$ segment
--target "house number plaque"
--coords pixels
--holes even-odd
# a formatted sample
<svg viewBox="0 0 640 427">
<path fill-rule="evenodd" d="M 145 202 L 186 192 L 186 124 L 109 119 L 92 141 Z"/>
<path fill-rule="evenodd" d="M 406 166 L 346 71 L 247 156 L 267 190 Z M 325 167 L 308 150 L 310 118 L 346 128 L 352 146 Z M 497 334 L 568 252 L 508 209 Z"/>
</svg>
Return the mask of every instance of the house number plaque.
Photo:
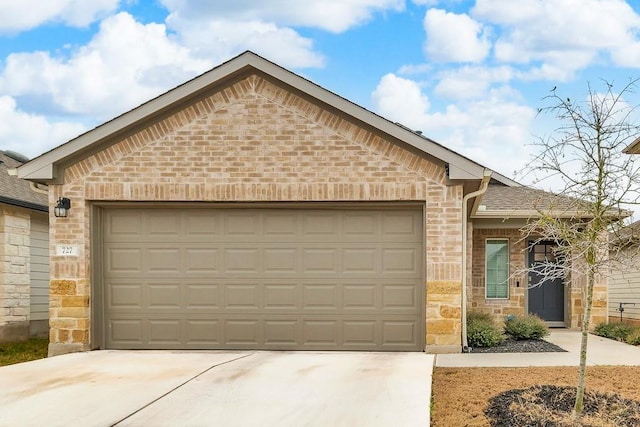
<svg viewBox="0 0 640 427">
<path fill-rule="evenodd" d="M 77 257 L 78 255 L 78 246 L 76 245 L 56 245 L 56 255 L 59 256 L 70 256 Z"/>
</svg>

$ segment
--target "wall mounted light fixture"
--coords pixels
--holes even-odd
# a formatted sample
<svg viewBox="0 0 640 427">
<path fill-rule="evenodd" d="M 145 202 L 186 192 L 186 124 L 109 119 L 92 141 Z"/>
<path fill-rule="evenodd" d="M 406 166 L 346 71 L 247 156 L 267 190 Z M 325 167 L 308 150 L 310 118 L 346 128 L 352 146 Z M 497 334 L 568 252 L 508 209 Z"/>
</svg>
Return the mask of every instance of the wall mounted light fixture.
<svg viewBox="0 0 640 427">
<path fill-rule="evenodd" d="M 70 199 L 64 197 L 60 197 L 58 200 L 57 204 L 54 209 L 54 213 L 55 217 L 67 217 L 68 210 L 69 210 L 71 205 L 70 200 Z"/>
</svg>

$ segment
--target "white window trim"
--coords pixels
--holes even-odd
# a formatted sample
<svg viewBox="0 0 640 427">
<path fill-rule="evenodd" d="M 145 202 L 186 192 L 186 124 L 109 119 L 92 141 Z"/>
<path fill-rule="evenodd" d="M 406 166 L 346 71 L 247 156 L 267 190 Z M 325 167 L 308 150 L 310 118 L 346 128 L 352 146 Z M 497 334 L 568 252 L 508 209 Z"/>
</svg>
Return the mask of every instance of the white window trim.
<svg viewBox="0 0 640 427">
<path fill-rule="evenodd" d="M 484 281 L 485 299 L 490 300 L 510 300 L 510 285 L 509 281 L 510 275 L 510 238 L 485 238 L 484 257 Z M 487 256 L 486 250 L 487 248 L 487 244 L 489 240 L 494 241 L 505 241 L 507 246 L 507 270 L 508 274 L 507 279 L 507 297 L 489 297 L 487 294 Z"/>
</svg>

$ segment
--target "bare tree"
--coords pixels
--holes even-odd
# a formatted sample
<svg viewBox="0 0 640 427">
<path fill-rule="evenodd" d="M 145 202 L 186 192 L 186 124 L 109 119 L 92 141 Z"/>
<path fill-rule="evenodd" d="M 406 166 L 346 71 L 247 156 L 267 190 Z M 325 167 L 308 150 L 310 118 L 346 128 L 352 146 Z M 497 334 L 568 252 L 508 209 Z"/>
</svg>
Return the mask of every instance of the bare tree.
<svg viewBox="0 0 640 427">
<path fill-rule="evenodd" d="M 616 91 L 613 85 L 605 81 L 602 91 L 596 91 L 589 85 L 585 100 L 574 100 L 560 96 L 555 87 L 544 100 L 548 104 L 538 112 L 550 114 L 561 124 L 550 137 L 538 139 L 535 144 L 538 152 L 530 168 L 539 181 L 551 181 L 556 194 L 536 203 L 537 216 L 531 219 L 523 230 L 526 237 L 538 242 L 551 240 L 557 244 L 555 259 L 541 262 L 532 267 L 545 281 L 560 277 L 582 284 L 581 348 L 576 397 L 573 414 L 576 418 L 582 415 L 583 405 L 588 335 L 593 304 L 594 286 L 599 280 L 605 280 L 612 261 L 619 261 L 620 252 L 615 247 L 609 250 L 608 236 L 614 234 L 618 243 L 631 240 L 632 234 L 624 231 L 624 218 L 630 214 L 626 209 L 639 201 L 640 164 L 635 157 L 623 153 L 623 149 L 640 135 L 640 125 L 634 123 L 637 108 L 627 100 L 633 96 L 639 80 L 633 80 Z"/>
</svg>

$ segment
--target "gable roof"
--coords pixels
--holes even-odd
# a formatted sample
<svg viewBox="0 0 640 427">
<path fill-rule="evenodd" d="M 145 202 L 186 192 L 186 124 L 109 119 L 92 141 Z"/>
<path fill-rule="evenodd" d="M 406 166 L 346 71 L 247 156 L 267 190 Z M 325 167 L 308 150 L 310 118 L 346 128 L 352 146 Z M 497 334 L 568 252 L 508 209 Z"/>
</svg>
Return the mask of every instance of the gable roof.
<svg viewBox="0 0 640 427">
<path fill-rule="evenodd" d="M 207 93 L 228 85 L 251 74 L 257 74 L 285 85 L 294 91 L 323 106 L 346 115 L 355 121 L 405 143 L 446 164 L 449 180 L 476 180 L 482 179 L 485 167 L 398 123 L 394 123 L 327 90 L 298 75 L 279 66 L 249 51 L 248 51 L 183 84 L 43 154 L 18 168 L 18 177 L 32 181 L 46 183 L 60 182 L 62 178 L 62 170 L 67 166 L 89 156 L 109 144 L 115 143 L 120 138 L 144 126 L 157 121 L 168 114 L 176 111 Z M 518 183 L 502 175 L 494 173 L 492 179 L 505 185 L 517 187 Z"/>
<path fill-rule="evenodd" d="M 10 175 L 8 171 L 22 165 L 22 163 L 0 151 L 0 203 L 2 203 L 47 212 L 48 210 L 48 195 L 34 191 L 29 182 L 21 179 L 14 175 Z"/>
</svg>

